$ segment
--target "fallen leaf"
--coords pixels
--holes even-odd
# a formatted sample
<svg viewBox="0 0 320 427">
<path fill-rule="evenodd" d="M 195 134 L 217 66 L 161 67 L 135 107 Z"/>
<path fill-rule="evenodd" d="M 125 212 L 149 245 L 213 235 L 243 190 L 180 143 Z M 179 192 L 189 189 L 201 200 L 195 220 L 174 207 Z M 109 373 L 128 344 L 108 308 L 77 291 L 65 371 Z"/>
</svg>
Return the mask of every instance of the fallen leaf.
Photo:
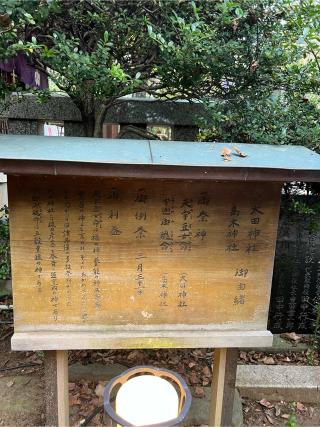
<svg viewBox="0 0 320 427">
<path fill-rule="evenodd" d="M 204 386 L 208 386 L 210 382 L 208 378 L 206 378 L 202 381 L 202 385 Z"/>
<path fill-rule="evenodd" d="M 301 340 L 301 336 L 297 335 L 295 332 L 292 332 L 288 333 L 284 333 L 280 334 L 280 337 L 290 341 L 298 342 L 297 341 Z"/>
<path fill-rule="evenodd" d="M 105 386 L 100 383 L 96 386 L 95 390 L 95 394 L 100 397 L 102 397 L 104 393 L 105 387 Z"/>
<path fill-rule="evenodd" d="M 180 361 L 180 358 L 177 356 L 172 357 L 169 361 L 169 364 L 177 365 Z"/>
<path fill-rule="evenodd" d="M 279 406 L 277 405 L 275 405 L 275 414 L 277 417 L 281 414 L 281 410 Z"/>
<path fill-rule="evenodd" d="M 192 355 L 196 357 L 202 357 L 203 355 L 203 351 L 202 353 L 201 349 L 197 349 L 193 351 L 192 350 Z"/>
<path fill-rule="evenodd" d="M 10 380 L 7 384 L 7 387 L 12 387 L 15 383 L 15 381 L 14 380 Z"/>
<path fill-rule="evenodd" d="M 133 361 L 141 362 L 142 361 L 144 357 L 142 352 L 138 350 L 134 350 L 130 352 L 127 358 L 128 360 Z"/>
<path fill-rule="evenodd" d="M 263 399 L 259 401 L 260 404 L 265 407 L 269 409 L 274 407 L 274 405 L 270 403 L 270 402 L 265 399 Z"/>
<path fill-rule="evenodd" d="M 199 383 L 199 379 L 198 375 L 194 372 L 192 372 L 189 376 L 190 383 L 193 384 L 197 384 Z"/>
<path fill-rule="evenodd" d="M 263 358 L 262 362 L 267 365 L 273 365 L 275 364 L 275 360 L 271 357 L 265 356 L 267 357 Z"/>
<path fill-rule="evenodd" d="M 224 147 L 221 152 L 220 155 L 221 153 L 221 155 L 224 159 L 224 161 L 231 161 L 231 157 L 230 156 L 232 152 L 229 148 L 225 147 Z"/>
<path fill-rule="evenodd" d="M 196 364 L 195 362 L 191 362 L 188 364 L 189 368 L 192 368 L 197 365 Z"/>
<path fill-rule="evenodd" d="M 73 395 L 69 396 L 69 404 L 70 406 L 77 405 L 81 405 L 81 402 L 79 398 L 79 394 L 75 394 L 77 395 Z"/>
<path fill-rule="evenodd" d="M 247 353 L 243 351 L 240 351 L 240 359 L 245 360 L 247 359 Z"/>
<path fill-rule="evenodd" d="M 306 410 L 306 408 L 301 402 L 297 402 L 296 406 L 298 411 L 301 411 L 302 412 Z"/>
<path fill-rule="evenodd" d="M 236 151 L 237 155 L 240 157 L 247 157 L 247 154 L 246 154 L 239 149 L 238 147 L 234 146 L 233 145 L 233 150 Z"/>
<path fill-rule="evenodd" d="M 283 414 L 282 416 L 281 414 L 281 418 L 288 419 L 289 419 L 290 415 L 288 414 Z"/>
<path fill-rule="evenodd" d="M 198 398 L 203 398 L 204 396 L 204 391 L 203 387 L 196 386 L 194 390 L 194 396 Z"/>
<path fill-rule="evenodd" d="M 265 414 L 266 417 L 269 423 L 274 424 L 274 419 L 270 416 L 267 414 Z"/>
<path fill-rule="evenodd" d="M 69 391 L 73 391 L 75 389 L 76 385 L 75 383 L 69 383 L 68 385 Z"/>
<path fill-rule="evenodd" d="M 211 377 L 212 373 L 211 375 L 211 371 L 208 366 L 205 366 L 202 371 L 205 377 Z"/>
</svg>

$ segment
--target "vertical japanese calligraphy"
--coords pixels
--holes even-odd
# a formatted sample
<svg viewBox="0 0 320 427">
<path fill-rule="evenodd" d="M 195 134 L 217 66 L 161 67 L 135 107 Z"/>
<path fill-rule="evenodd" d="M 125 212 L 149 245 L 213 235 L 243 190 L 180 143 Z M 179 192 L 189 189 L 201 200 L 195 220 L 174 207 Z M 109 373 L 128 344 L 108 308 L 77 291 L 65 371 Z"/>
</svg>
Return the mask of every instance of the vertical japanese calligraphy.
<svg viewBox="0 0 320 427">
<path fill-rule="evenodd" d="M 172 252 L 174 247 L 175 241 L 174 243 L 173 229 L 174 221 L 173 217 L 175 210 L 175 205 L 174 207 L 175 199 L 173 198 L 164 198 L 161 209 L 161 214 L 160 219 L 161 217 L 160 240 L 160 246 L 163 251 Z"/>
<path fill-rule="evenodd" d="M 163 307 L 167 307 L 168 305 L 168 275 L 167 273 L 163 273 L 160 280 L 160 306 Z"/>
<path fill-rule="evenodd" d="M 236 279 L 235 291 L 236 295 L 234 296 L 233 303 L 236 306 L 240 306 L 245 304 L 246 296 L 247 281 L 246 279 L 249 273 L 248 269 L 244 267 L 240 267 L 238 268 L 237 268 L 234 275 Z"/>
<path fill-rule="evenodd" d="M 240 212 L 237 207 L 236 205 L 233 205 L 230 211 L 230 217 L 227 232 L 226 234 L 227 244 L 225 251 L 229 253 L 236 252 L 240 251 L 239 250 L 239 242 L 238 237 L 240 225 L 239 216 L 240 216 Z"/>
<path fill-rule="evenodd" d="M 63 241 L 64 257 L 65 257 L 64 262 L 65 275 L 66 291 L 66 305 L 71 307 L 72 297 L 72 271 L 71 262 L 70 255 L 71 257 L 70 248 L 70 206 L 71 208 L 70 201 L 70 196 L 68 191 L 64 191 L 64 224 L 63 235 L 64 243 Z"/>
<path fill-rule="evenodd" d="M 184 198 L 180 206 L 180 228 L 179 230 L 180 232 L 178 236 L 179 240 L 178 239 L 178 244 L 181 250 L 186 251 L 190 251 L 192 247 L 192 238 L 193 234 L 192 229 L 193 207 L 193 200 L 189 198 Z"/>
<path fill-rule="evenodd" d="M 38 191 L 35 189 L 32 198 L 32 218 L 34 229 L 33 239 L 34 247 L 34 260 L 35 264 L 34 271 L 36 275 L 36 288 L 39 293 L 42 289 L 42 283 L 41 279 L 43 267 L 42 266 L 42 260 L 41 249 L 42 241 L 40 231 L 40 224 L 42 221 L 42 207 L 40 201 L 40 196 Z"/>
<path fill-rule="evenodd" d="M 50 250 L 49 254 L 50 266 L 50 282 L 51 295 L 50 300 L 52 308 L 52 317 L 55 322 L 58 320 L 59 309 L 58 311 L 59 301 L 58 286 L 56 268 L 57 261 L 56 248 L 56 238 L 55 231 L 56 227 L 54 215 L 55 213 L 55 195 L 53 190 L 49 188 L 47 195 L 48 196 L 47 203 L 47 212 L 49 216 L 49 220 L 48 224 L 49 234 L 48 239 Z"/>
<path fill-rule="evenodd" d="M 87 289 L 87 274 L 85 264 L 85 239 L 86 235 L 85 230 L 85 218 L 86 220 L 85 211 L 85 195 L 84 191 L 79 191 L 78 195 L 79 217 L 78 215 L 79 227 L 79 240 L 80 262 L 80 287 L 81 309 L 81 318 L 82 322 L 86 322 L 88 318 L 87 297 L 88 290 Z"/>
<path fill-rule="evenodd" d="M 188 277 L 187 273 L 183 272 L 184 273 L 180 273 L 179 277 L 179 281 L 178 302 L 178 307 L 180 308 L 184 308 L 188 307 L 187 301 L 188 291 Z"/>
<path fill-rule="evenodd" d="M 93 281 L 94 299 L 95 309 L 101 309 L 101 305 L 100 272 L 100 231 L 102 227 L 102 210 L 101 208 L 102 196 L 100 191 L 94 191 L 93 196 L 93 231 L 92 235 L 93 249 Z"/>
<path fill-rule="evenodd" d="M 20 268 L 13 266 L 16 283 L 24 289 L 17 297 L 18 312 L 17 325 L 46 325 L 52 323 L 58 328 L 65 324 L 77 329 L 104 328 L 129 325 L 152 326 L 166 324 L 226 325 L 230 328 L 240 321 L 248 328 L 261 327 L 267 319 L 268 291 L 271 276 L 278 204 L 274 201 L 279 190 L 278 186 L 269 184 L 258 186 L 248 184 L 250 191 L 243 191 L 243 184 L 171 181 L 157 181 L 93 178 L 82 179 L 54 177 L 38 182 L 31 177 L 21 181 L 15 176 L 12 181 L 22 190 L 17 198 L 13 192 L 12 202 L 14 206 L 12 248 L 14 255 L 23 264 L 27 277 L 32 277 L 32 292 Z M 32 314 L 24 301 L 35 297 L 40 310 Z M 32 252 L 27 244 L 32 241 Z M 306 273 L 306 287 L 309 281 Z M 28 294 L 28 298 L 19 297 Z"/>
<path fill-rule="evenodd" d="M 263 214 L 263 212 L 259 206 L 254 205 L 251 209 L 250 212 L 250 225 L 251 225 L 249 230 L 248 233 L 249 242 L 247 243 L 246 252 L 247 254 L 251 254 L 255 252 L 259 251 L 259 242 L 261 235 L 261 218 Z"/>
<path fill-rule="evenodd" d="M 139 297 L 143 294 L 145 287 L 144 267 L 144 260 L 146 257 L 142 254 L 144 253 L 139 253 L 136 258 L 136 272 L 135 279 L 136 285 L 135 287 L 136 293 Z"/>
<path fill-rule="evenodd" d="M 315 249 L 316 237 L 314 233 L 309 233 L 308 240 L 308 248 L 307 252 L 305 256 L 305 267 L 304 276 L 303 289 L 301 297 L 300 311 L 299 316 L 299 329 L 307 329 L 309 318 L 310 299 L 311 274 L 313 265 Z"/>
</svg>

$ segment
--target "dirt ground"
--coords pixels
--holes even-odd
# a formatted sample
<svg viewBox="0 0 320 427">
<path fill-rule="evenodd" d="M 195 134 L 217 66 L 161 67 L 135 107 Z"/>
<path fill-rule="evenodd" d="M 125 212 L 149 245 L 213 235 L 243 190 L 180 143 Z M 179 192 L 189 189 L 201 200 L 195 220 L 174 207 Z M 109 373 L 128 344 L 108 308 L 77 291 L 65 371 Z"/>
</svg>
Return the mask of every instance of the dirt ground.
<svg viewBox="0 0 320 427">
<path fill-rule="evenodd" d="M 16 427 L 25 426 L 41 426 L 45 424 L 45 408 L 43 374 L 43 352 L 12 352 L 10 348 L 10 338 L 13 331 L 9 314 L 2 320 L 0 336 L 0 426 Z M 96 363 L 111 364 L 118 363 L 128 367 L 145 364 L 173 369 L 183 375 L 189 385 L 194 387 L 194 396 L 201 399 L 204 395 L 203 387 L 211 385 L 211 366 L 214 354 L 211 349 L 182 349 L 180 350 L 139 350 L 117 351 L 112 350 L 96 351 L 75 351 L 69 352 L 69 360 L 70 364 L 77 362 L 84 364 Z M 320 405 L 315 406 L 301 402 L 270 402 L 264 399 L 257 401 L 242 399 L 244 422 L 245 426 L 284 426 L 293 427 L 297 426 L 320 427 Z M 69 384 L 70 422 L 71 426 L 103 426 L 102 397 L 104 384 L 92 381 L 80 380 Z M 311 364 L 319 364 L 318 354 L 307 352 L 286 352 L 278 353 L 248 352 L 240 351 L 238 363 L 255 364 Z M 32 391 L 32 408 L 24 406 L 23 397 Z M 18 394 L 21 401 L 16 403 Z"/>
<path fill-rule="evenodd" d="M 31 379 L 37 382 L 39 391 L 35 390 L 35 399 L 39 398 L 36 410 L 29 412 L 27 420 L 23 412 L 2 411 L 0 407 L 0 426 L 39 426 L 45 423 L 45 412 L 43 396 L 43 379 L 42 354 L 29 352 L 11 352 L 10 347 L 10 342 L 8 338 L 0 342 L 0 380 L 5 378 L 5 383 L 8 391 L 17 386 L 11 382 L 18 376 L 25 378 L 24 386 L 27 394 Z M 156 351 L 148 352 L 140 351 L 105 353 L 100 351 L 100 363 L 104 358 L 104 363 L 126 363 L 134 366 L 137 362 L 144 363 L 151 360 L 154 365 L 165 366 L 172 369 L 183 371 L 187 363 L 190 373 L 187 380 L 195 385 L 196 397 L 201 398 L 203 385 L 209 385 L 211 380 L 211 370 L 208 365 L 212 357 L 212 352 L 206 353 L 202 350 L 184 351 L 175 350 L 171 356 L 169 351 Z M 265 400 L 255 401 L 244 399 L 242 401 L 244 420 L 245 426 L 295 426 L 292 420 L 296 419 L 298 426 L 320 427 L 320 407 L 299 402 L 269 402 Z M 102 397 L 104 383 L 82 380 L 69 384 L 70 420 L 71 426 L 104 426 L 103 414 L 101 407 L 103 402 Z M 79 361 L 79 354 L 70 351 L 71 362 Z M 88 363 L 90 358 L 90 352 L 86 352 L 82 362 Z M 11 370 L 4 370 L 18 366 L 22 368 Z M 6 392 L 6 390 L 0 387 L 0 394 Z M 202 366 L 200 371 L 198 363 Z"/>
</svg>

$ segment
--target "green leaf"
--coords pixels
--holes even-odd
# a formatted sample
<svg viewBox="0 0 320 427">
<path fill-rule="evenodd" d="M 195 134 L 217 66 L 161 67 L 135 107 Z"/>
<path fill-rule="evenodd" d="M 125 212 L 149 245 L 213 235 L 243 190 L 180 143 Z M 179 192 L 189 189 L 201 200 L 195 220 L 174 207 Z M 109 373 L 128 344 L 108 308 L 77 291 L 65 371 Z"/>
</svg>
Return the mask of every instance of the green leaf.
<svg viewBox="0 0 320 427">
<path fill-rule="evenodd" d="M 243 8 L 237 7 L 236 6 L 235 13 L 238 17 L 243 17 L 244 15 L 244 11 L 241 9 Z"/>
</svg>

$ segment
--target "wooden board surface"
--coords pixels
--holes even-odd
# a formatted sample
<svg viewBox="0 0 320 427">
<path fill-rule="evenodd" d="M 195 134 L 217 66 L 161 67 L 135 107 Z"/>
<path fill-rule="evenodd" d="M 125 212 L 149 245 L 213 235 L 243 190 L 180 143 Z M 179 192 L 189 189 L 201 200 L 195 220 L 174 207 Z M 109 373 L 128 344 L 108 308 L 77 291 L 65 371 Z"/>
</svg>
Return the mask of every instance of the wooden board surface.
<svg viewBox="0 0 320 427">
<path fill-rule="evenodd" d="M 266 330 L 278 216 L 280 187 L 277 183 L 248 183 L 149 181 L 51 177 L 9 177 L 9 200 L 11 212 L 11 242 L 16 332 L 53 331 L 79 331 L 181 330 L 186 329 L 198 331 L 202 328 L 216 330 Z"/>
</svg>

